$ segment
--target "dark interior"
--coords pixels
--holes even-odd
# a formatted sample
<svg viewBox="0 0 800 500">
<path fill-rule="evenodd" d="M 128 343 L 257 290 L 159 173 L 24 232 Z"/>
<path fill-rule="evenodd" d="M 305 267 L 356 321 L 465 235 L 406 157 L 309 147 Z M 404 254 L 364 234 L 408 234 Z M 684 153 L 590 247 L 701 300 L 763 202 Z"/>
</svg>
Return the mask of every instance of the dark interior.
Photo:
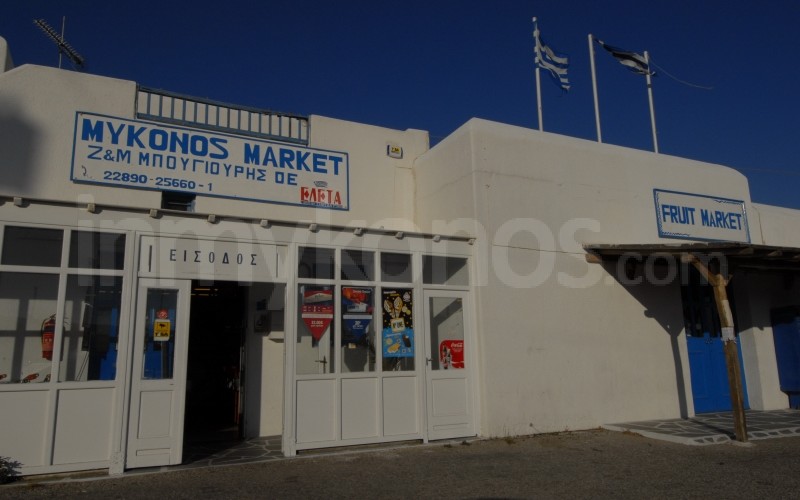
<svg viewBox="0 0 800 500">
<path fill-rule="evenodd" d="M 242 406 L 241 396 L 243 368 L 242 364 L 246 322 L 245 317 L 247 306 L 247 289 L 236 282 L 212 282 L 195 280 L 192 284 L 191 308 L 184 431 L 185 443 L 229 442 L 242 439 Z"/>
</svg>

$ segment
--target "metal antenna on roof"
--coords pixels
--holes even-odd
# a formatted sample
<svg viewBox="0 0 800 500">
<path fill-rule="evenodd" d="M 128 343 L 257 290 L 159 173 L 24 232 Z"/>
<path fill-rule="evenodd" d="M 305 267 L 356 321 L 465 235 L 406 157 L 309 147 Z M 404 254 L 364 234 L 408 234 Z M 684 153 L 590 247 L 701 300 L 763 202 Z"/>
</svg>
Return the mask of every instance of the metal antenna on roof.
<svg viewBox="0 0 800 500">
<path fill-rule="evenodd" d="M 85 64 L 85 59 L 77 53 L 77 51 L 65 41 L 64 37 L 65 25 L 65 16 L 62 19 L 62 31 L 60 36 L 44 19 L 35 19 L 33 22 L 59 47 L 59 70 L 61 67 L 62 55 L 66 55 L 76 68 L 83 68 Z"/>
</svg>

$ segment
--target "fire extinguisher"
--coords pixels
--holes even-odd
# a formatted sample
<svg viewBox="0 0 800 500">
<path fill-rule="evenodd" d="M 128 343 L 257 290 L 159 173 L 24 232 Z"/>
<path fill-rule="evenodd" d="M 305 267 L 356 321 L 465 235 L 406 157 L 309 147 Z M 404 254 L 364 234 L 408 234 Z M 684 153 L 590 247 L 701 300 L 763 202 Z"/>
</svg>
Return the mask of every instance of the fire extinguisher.
<svg viewBox="0 0 800 500">
<path fill-rule="evenodd" d="M 49 360 L 52 360 L 54 336 L 55 330 L 55 313 L 44 320 L 41 327 L 42 358 Z"/>
</svg>

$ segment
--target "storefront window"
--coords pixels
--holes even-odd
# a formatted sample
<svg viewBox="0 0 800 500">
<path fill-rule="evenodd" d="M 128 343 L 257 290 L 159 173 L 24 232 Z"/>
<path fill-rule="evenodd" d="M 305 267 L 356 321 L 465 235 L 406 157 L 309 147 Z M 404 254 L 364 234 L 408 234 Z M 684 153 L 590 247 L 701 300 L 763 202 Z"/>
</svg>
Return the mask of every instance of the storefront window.
<svg viewBox="0 0 800 500">
<path fill-rule="evenodd" d="M 376 355 L 375 345 L 374 306 L 374 287 L 350 287 L 344 286 L 342 290 L 342 339 L 341 343 L 342 357 L 342 372 L 348 373 L 357 372 L 370 372 L 375 371 Z"/>
<path fill-rule="evenodd" d="M 334 249 L 305 247 L 300 247 L 299 251 L 298 266 L 298 277 L 302 278 L 321 279 L 334 279 L 334 275 L 335 253 Z"/>
<path fill-rule="evenodd" d="M 122 287 L 122 277 L 75 276 L 68 276 L 64 314 L 64 329 L 58 381 L 114 380 L 116 375 L 119 323 Z"/>
<path fill-rule="evenodd" d="M 467 263 L 467 258 L 436 256 L 423 256 L 423 283 L 428 284 L 458 286 L 468 286 L 469 278 Z"/>
<path fill-rule="evenodd" d="M 298 305 L 296 359 L 297 375 L 322 374 L 333 373 L 335 369 L 334 328 L 334 295 L 332 286 L 303 285 L 299 286 Z"/>
<path fill-rule="evenodd" d="M 373 281 L 375 278 L 374 252 L 355 250 L 342 250 L 341 279 L 351 281 Z"/>
<path fill-rule="evenodd" d="M 57 267 L 61 265 L 63 231 L 55 229 L 46 229 L 27 227 L 6 226 L 4 232 L 1 264 L 7 265 L 36 266 Z"/>
<path fill-rule="evenodd" d="M 381 278 L 383 281 L 408 283 L 412 282 L 412 278 L 411 255 L 407 254 L 393 253 L 381 253 Z"/>
<path fill-rule="evenodd" d="M 120 313 L 126 238 L 124 234 L 14 226 L 6 226 L 3 230 L 2 254 L 0 262 L 3 266 L 29 266 L 30 272 L 0 271 L 0 383 L 50 382 L 54 347 L 61 346 L 57 354 L 58 381 L 114 380 L 116 376 L 116 355 Z M 69 274 L 64 261 L 65 233 L 69 242 L 67 262 L 70 268 L 103 269 L 105 276 Z M 58 273 L 40 273 L 41 267 L 58 268 Z M 59 287 L 65 289 L 64 296 L 59 297 Z"/>
<path fill-rule="evenodd" d="M 62 329 L 56 323 L 57 300 L 59 276 L 54 274 L 3 272 L 0 275 L 0 383 L 35 383 L 48 382 L 50 378 L 54 339 Z"/>
<path fill-rule="evenodd" d="M 384 371 L 409 371 L 414 370 L 415 342 L 413 319 L 413 289 L 382 289 L 381 301 L 382 315 L 381 350 L 382 354 Z"/>
<path fill-rule="evenodd" d="M 70 241 L 69 266 L 75 268 L 111 269 L 120 270 L 124 268 L 125 234 L 103 233 L 84 231 L 72 231 Z"/>
</svg>

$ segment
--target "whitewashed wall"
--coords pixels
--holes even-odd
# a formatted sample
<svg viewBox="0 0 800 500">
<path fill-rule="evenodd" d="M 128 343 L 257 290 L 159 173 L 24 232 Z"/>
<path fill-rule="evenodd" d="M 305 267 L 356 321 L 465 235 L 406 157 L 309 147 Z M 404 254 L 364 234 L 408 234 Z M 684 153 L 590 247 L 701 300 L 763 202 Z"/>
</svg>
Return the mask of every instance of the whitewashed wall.
<svg viewBox="0 0 800 500">
<path fill-rule="evenodd" d="M 763 243 L 767 245 L 790 247 L 800 247 L 800 210 L 795 210 L 787 208 L 758 204 L 753 204 L 754 214 L 759 218 Z"/>
<path fill-rule="evenodd" d="M 75 184 L 70 181 L 70 173 L 76 112 L 81 111 L 130 120 L 134 118 L 136 83 L 93 75 L 30 65 L 24 65 L 0 74 L 0 127 L 4 132 L 0 137 L 0 171 L 3 175 L 0 191 L 2 195 L 76 202 L 93 201 L 98 204 L 111 204 L 125 207 L 160 208 L 161 192 L 116 187 Z M 197 196 L 194 209 L 200 213 L 291 221 L 313 221 L 323 224 L 384 228 L 390 230 L 413 230 L 412 206 L 414 193 L 411 167 L 415 158 L 428 149 L 428 133 L 417 130 L 401 131 L 316 116 L 310 118 L 310 147 L 348 153 L 351 210 L 346 211 Z M 402 148 L 402 158 L 389 157 L 386 150 L 390 144 Z"/>
<path fill-rule="evenodd" d="M 475 232 L 478 267 L 476 297 L 481 359 L 482 434 L 493 436 L 592 428 L 605 423 L 692 415 L 693 408 L 679 284 L 625 286 L 618 280 L 615 265 L 587 264 L 582 243 L 682 243 L 659 237 L 653 194 L 654 188 L 742 200 L 750 213 L 751 205 L 746 177 L 729 168 L 473 119 L 418 160 L 415 166 L 417 224 L 435 233 L 440 226 L 460 226 Z M 750 217 L 750 231 L 753 242 L 761 242 L 757 217 Z"/>
</svg>

